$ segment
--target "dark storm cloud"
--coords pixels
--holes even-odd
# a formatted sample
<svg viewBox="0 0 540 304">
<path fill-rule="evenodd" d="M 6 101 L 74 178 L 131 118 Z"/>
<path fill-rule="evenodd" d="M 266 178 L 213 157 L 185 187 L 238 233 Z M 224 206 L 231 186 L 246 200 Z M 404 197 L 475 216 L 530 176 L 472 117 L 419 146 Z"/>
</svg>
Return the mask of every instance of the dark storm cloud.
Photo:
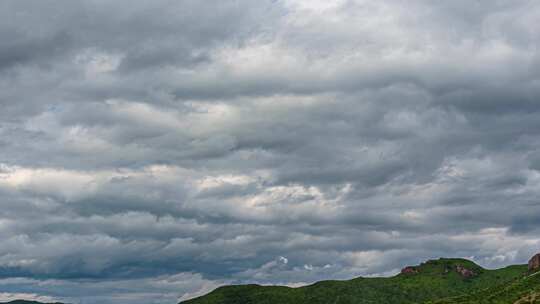
<svg viewBox="0 0 540 304">
<path fill-rule="evenodd" d="M 533 1 L 457 1 L 438 3 L 423 1 L 257 1 L 88 1 L 3 1 L 0 5 L 0 164 L 0 296 L 92 303 L 171 303 L 200 294 L 226 283 L 304 284 L 322 279 L 340 279 L 363 275 L 391 275 L 404 265 L 442 256 L 468 257 L 489 268 L 522 262 L 538 250 L 540 162 L 540 83 L 538 47 L 540 40 L 540 5 Z"/>
</svg>

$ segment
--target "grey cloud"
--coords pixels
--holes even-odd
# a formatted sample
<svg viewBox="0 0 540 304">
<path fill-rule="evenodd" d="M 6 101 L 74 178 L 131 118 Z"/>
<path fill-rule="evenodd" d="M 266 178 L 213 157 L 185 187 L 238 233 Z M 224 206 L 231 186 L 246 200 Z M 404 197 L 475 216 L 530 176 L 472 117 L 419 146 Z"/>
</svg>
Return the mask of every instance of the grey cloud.
<svg viewBox="0 0 540 304">
<path fill-rule="evenodd" d="M 282 0 L 265 2 L 127 1 L 3 1 L 0 9 L 0 107 L 0 277 L 0 292 L 22 293 L 84 303 L 170 303 L 199 294 L 225 283 L 304 284 L 323 279 L 341 279 L 364 275 L 391 275 L 404 265 L 442 256 L 468 257 L 489 268 L 523 262 L 540 247 L 538 209 L 539 159 L 538 47 L 540 33 L 535 26 L 540 15 L 540 6 L 535 1 L 454 1 L 450 3 L 338 1 L 334 3 Z"/>
</svg>

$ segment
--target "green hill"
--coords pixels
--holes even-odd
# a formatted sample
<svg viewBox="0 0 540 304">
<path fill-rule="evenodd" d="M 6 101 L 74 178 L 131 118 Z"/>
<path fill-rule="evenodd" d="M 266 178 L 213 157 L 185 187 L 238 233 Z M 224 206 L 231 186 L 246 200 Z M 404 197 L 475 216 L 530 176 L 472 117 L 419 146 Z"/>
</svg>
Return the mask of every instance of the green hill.
<svg viewBox="0 0 540 304">
<path fill-rule="evenodd" d="M 462 259 L 440 259 L 431 260 L 414 267 L 407 267 L 398 275 L 386 278 L 358 278 L 346 281 L 323 281 L 307 286 L 296 288 L 277 286 L 243 285 L 221 287 L 204 296 L 181 302 L 183 304 L 354 304 L 392 304 L 425 303 L 450 304 L 459 303 L 511 303 L 530 295 L 530 292 L 538 290 L 540 304 L 540 276 L 527 276 L 527 265 L 517 265 L 495 270 L 487 270 L 468 260 Z M 492 299 L 501 299 L 496 301 Z"/>
<path fill-rule="evenodd" d="M 181 302 L 183 304 L 414 304 L 540 304 L 540 254 L 532 258 L 529 267 L 535 271 L 529 271 L 527 265 L 516 265 L 494 270 L 485 269 L 471 261 L 464 259 L 445 259 L 431 260 L 416 266 L 405 267 L 397 276 L 382 278 L 365 278 L 361 277 L 344 281 L 323 281 L 307 286 L 296 288 L 281 286 L 237 285 L 220 287 L 201 297 Z M 32 301 L 17 300 L 1 304 L 45 304 Z"/>
<path fill-rule="evenodd" d="M 533 303 L 540 303 L 540 272 L 526 275 L 515 279 L 508 283 L 483 289 L 465 295 L 429 302 L 435 304 L 474 304 L 491 303 L 495 304 L 514 303 L 518 304 Z"/>
</svg>

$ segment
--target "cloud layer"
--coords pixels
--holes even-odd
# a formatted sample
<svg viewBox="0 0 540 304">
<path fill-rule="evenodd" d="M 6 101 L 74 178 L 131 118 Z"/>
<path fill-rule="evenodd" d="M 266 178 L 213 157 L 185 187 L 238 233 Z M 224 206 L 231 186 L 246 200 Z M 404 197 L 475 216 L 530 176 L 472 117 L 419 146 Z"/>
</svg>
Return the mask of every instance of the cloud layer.
<svg viewBox="0 0 540 304">
<path fill-rule="evenodd" d="M 540 71 L 540 4 L 535 1 L 458 1 L 436 3 L 431 1 L 189 1 L 7 1 L 0 4 L 0 298 L 56 299 L 80 303 L 171 303 L 207 292 L 222 284 L 252 282 L 295 286 L 323 279 L 394 274 L 401 266 L 440 256 L 471 258 L 487 268 L 523 262 L 540 248 Z"/>
</svg>

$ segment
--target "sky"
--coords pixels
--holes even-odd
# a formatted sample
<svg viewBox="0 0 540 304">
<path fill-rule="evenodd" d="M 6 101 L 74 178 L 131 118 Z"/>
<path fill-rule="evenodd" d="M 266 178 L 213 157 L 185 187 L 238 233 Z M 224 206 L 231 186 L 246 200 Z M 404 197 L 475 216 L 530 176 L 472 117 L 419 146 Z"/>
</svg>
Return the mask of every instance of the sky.
<svg viewBox="0 0 540 304">
<path fill-rule="evenodd" d="M 531 0 L 380 1 L 264 0 L 166 0 L 144 1 L 122 0 L 3 0 L 0 9 L 0 300 L 19 298 L 86 304 L 153 303 L 170 304 L 208 292 L 220 285 L 250 283 L 300 286 L 324 279 L 348 279 L 359 276 L 390 276 L 405 266 L 440 257 L 466 257 L 489 269 L 525 262 L 540 248 L 540 2 Z"/>
</svg>

